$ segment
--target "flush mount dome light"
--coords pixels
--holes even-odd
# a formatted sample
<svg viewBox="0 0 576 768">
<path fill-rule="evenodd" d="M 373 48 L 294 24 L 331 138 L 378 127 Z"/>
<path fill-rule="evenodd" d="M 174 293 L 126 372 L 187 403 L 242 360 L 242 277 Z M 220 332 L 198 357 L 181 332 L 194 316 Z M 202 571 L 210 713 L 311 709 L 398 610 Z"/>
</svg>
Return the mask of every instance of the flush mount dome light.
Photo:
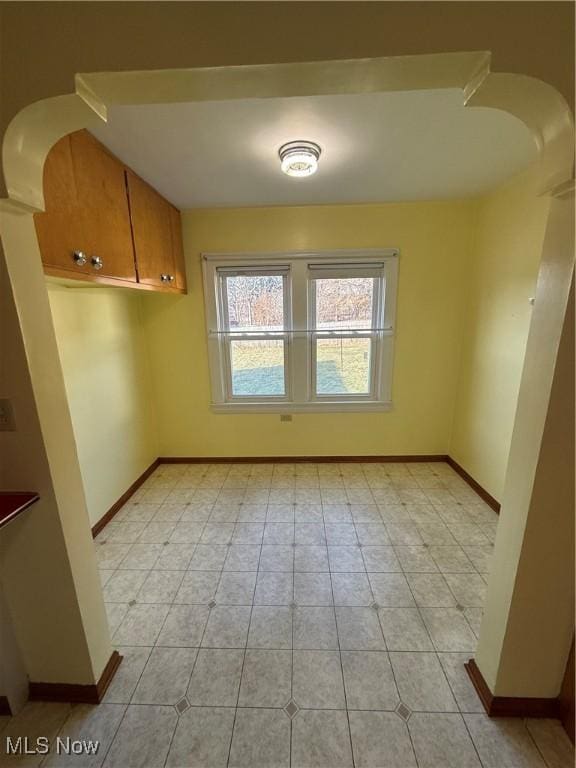
<svg viewBox="0 0 576 768">
<path fill-rule="evenodd" d="M 304 177 L 312 175 L 316 172 L 321 151 L 320 146 L 313 142 L 300 140 L 287 143 L 281 146 L 279 150 L 279 154 L 281 161 L 281 168 L 284 173 L 290 176 L 297 177 Z"/>
</svg>

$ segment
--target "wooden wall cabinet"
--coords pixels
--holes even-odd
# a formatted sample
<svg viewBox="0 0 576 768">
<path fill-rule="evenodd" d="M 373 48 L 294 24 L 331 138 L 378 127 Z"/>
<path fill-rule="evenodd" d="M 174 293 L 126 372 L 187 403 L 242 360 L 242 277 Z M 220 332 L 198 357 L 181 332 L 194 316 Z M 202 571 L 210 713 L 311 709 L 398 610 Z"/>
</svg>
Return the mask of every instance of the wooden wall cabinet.
<svg viewBox="0 0 576 768">
<path fill-rule="evenodd" d="M 171 205 L 146 183 L 129 170 L 127 174 L 127 185 L 134 240 L 134 247 L 138 268 L 138 278 L 141 283 L 154 286 L 176 286 L 176 271 L 173 244 Z"/>
<path fill-rule="evenodd" d="M 36 214 L 34 218 L 42 259 L 46 273 L 54 276 L 101 282 L 108 284 L 171 292 L 186 292 L 186 283 L 179 211 L 115 157 L 86 131 L 80 131 L 63 138 L 52 148 L 46 160 L 44 171 L 45 212 Z"/>
</svg>

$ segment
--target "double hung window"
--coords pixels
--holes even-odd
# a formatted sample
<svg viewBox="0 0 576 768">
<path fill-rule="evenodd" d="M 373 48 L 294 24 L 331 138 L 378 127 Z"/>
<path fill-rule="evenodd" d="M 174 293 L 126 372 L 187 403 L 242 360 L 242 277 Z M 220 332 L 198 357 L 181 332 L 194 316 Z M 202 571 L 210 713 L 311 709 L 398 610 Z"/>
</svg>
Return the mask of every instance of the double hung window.
<svg viewBox="0 0 576 768">
<path fill-rule="evenodd" d="M 391 407 L 391 393 L 395 306 L 398 263 L 397 251 L 379 251 L 248 255 L 224 254 L 204 255 L 204 281 L 213 408 L 217 410 L 287 411 L 334 410 L 381 410 Z"/>
</svg>

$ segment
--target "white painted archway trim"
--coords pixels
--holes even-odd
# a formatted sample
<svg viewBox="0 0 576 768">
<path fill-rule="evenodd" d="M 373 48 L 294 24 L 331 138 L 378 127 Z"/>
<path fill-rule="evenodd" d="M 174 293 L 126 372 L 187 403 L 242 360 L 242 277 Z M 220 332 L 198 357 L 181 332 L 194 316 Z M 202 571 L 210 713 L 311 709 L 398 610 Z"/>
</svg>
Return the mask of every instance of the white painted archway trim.
<svg viewBox="0 0 576 768">
<path fill-rule="evenodd" d="M 105 118 L 109 104 L 171 103 L 177 101 L 410 90 L 461 88 L 466 106 L 486 106 L 506 111 L 519 118 L 530 129 L 539 150 L 540 192 L 562 198 L 573 191 L 574 119 L 564 99 L 553 87 L 535 78 L 490 72 L 490 55 L 486 52 L 446 54 L 293 64 L 136 72 L 83 74 L 76 77 L 76 92 L 31 104 L 14 117 L 4 136 L 1 159 L 9 197 L 0 201 L 0 232 L 28 361 L 29 371 L 66 544 L 71 557 L 74 586 L 80 606 L 94 680 L 98 678 L 111 652 L 101 593 L 95 568 L 78 458 L 32 213 L 43 209 L 42 171 L 49 149 L 62 136 Z M 501 636 L 487 646 L 484 663 L 491 686 L 498 676 Z M 568 240 L 565 222 L 555 218 L 550 222 L 547 240 L 551 248 L 557 238 Z M 564 313 L 566 296 L 563 285 L 555 311 Z M 544 409 L 551 393 L 540 392 L 539 407 Z M 505 608 L 494 611 L 495 623 L 500 625 Z M 557 317 L 553 329 L 562 326 Z M 521 391 L 528 374 L 524 370 Z"/>
<path fill-rule="evenodd" d="M 543 193 L 555 193 L 573 180 L 574 136 L 573 117 L 565 100 L 553 87 L 537 79 L 525 76 L 490 72 L 490 54 L 485 51 L 337 61 L 169 70 L 77 74 L 76 93 L 52 98 L 35 103 L 21 111 L 10 124 L 4 137 L 2 159 L 9 199 L 32 210 L 43 210 L 42 173 L 44 160 L 51 146 L 65 134 L 86 127 L 101 119 L 106 120 L 108 107 L 113 104 L 141 104 L 250 98 L 262 98 L 452 88 L 461 88 L 465 105 L 496 108 L 513 114 L 528 127 L 539 150 L 540 188 Z"/>
</svg>

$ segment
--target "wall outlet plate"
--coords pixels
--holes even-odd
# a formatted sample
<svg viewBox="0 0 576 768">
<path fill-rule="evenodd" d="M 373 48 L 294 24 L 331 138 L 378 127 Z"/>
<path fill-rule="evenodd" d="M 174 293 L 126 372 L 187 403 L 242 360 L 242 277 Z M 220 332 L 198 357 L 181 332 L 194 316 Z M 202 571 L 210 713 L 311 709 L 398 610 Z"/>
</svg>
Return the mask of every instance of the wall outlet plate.
<svg viewBox="0 0 576 768">
<path fill-rule="evenodd" d="M 292 415 L 290 414 L 281 414 L 280 417 L 280 421 L 283 422 L 291 422 L 292 420 Z"/>
<path fill-rule="evenodd" d="M 0 399 L 0 431 L 16 431 L 16 426 L 12 402 L 8 399 Z"/>
</svg>

